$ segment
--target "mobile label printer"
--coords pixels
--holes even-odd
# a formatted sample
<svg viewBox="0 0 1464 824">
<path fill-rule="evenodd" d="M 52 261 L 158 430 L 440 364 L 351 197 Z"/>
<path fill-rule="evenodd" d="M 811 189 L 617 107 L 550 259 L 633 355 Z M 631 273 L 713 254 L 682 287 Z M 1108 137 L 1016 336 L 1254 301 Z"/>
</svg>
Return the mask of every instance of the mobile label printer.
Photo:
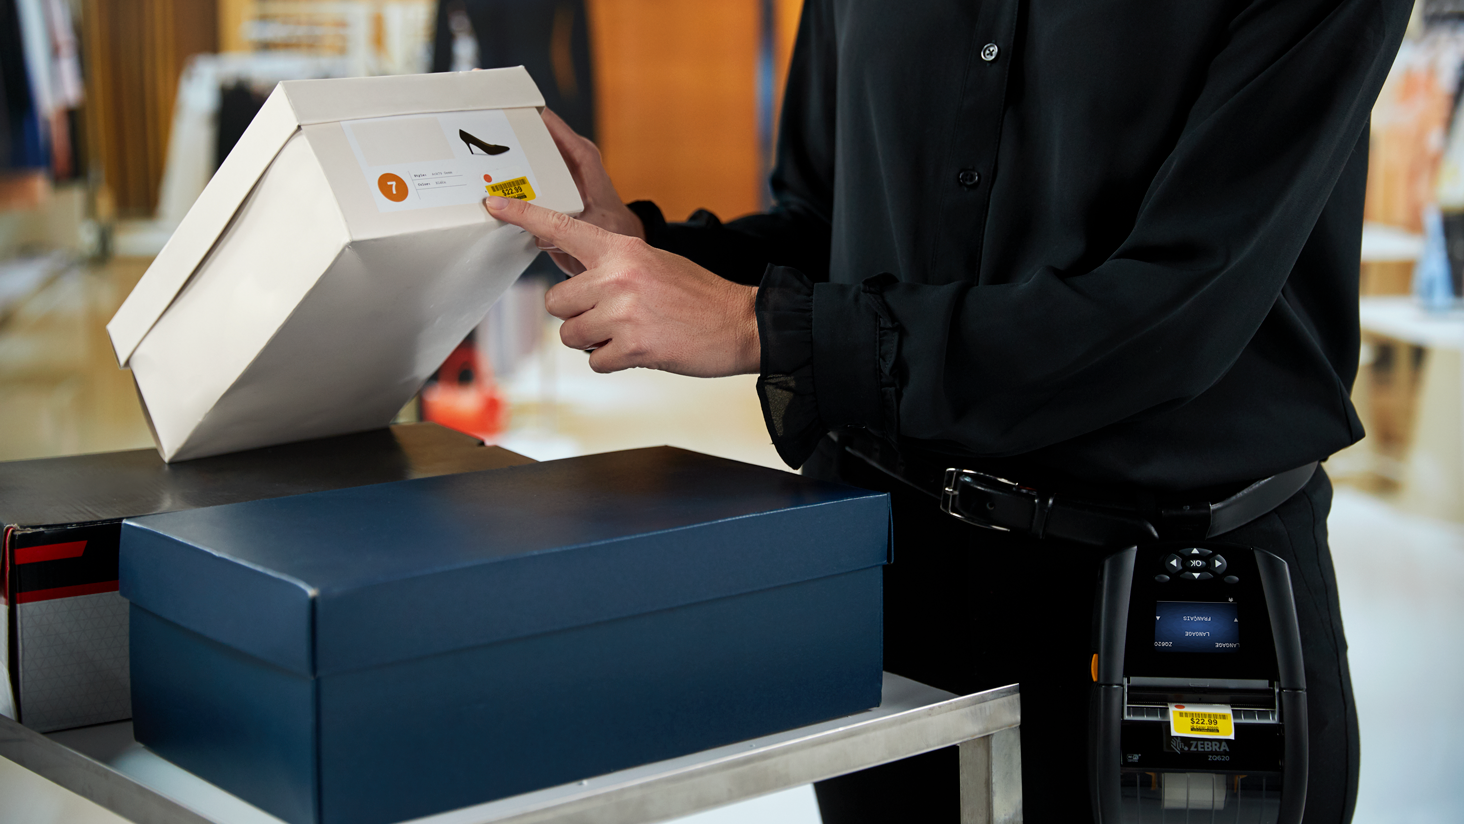
<svg viewBox="0 0 1464 824">
<path fill-rule="evenodd" d="M 1094 606 L 1089 719 L 1089 786 L 1094 818 L 1101 824 L 1219 821 L 1250 824 L 1299 824 L 1305 807 L 1308 770 L 1307 710 L 1302 651 L 1294 597 L 1286 561 L 1261 548 L 1222 541 L 1224 536 L 1272 511 L 1306 487 L 1319 466 L 1316 461 L 1258 480 L 1221 500 L 1163 508 L 1097 503 L 1048 493 L 975 470 L 949 466 L 942 474 L 931 465 L 898 457 L 892 466 L 877 446 L 841 440 L 850 454 L 923 492 L 935 485 L 941 511 L 975 526 L 1092 546 L 1104 553 Z"/>
<path fill-rule="evenodd" d="M 1119 551 L 1104 561 L 1095 607 L 1090 724 L 1090 784 L 1095 817 L 1100 824 L 1208 820 L 1257 824 L 1296 824 L 1304 811 L 1307 773 L 1306 691 L 1296 610 L 1286 562 L 1262 549 L 1210 541 L 1149 543 Z"/>
</svg>

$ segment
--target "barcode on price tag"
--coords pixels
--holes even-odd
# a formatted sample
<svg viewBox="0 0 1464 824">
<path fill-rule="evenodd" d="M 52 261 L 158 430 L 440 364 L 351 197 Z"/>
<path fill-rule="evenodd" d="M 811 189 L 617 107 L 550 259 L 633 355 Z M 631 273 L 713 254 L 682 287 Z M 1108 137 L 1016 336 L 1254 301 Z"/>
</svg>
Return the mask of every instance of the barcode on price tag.
<svg viewBox="0 0 1464 824">
<path fill-rule="evenodd" d="M 490 194 L 523 200 L 534 200 L 536 195 L 526 176 L 513 179 L 487 185 L 486 189 Z"/>
<path fill-rule="evenodd" d="M 1169 704 L 1169 718 L 1171 735 L 1184 737 L 1205 738 L 1234 739 L 1233 715 L 1230 705 L 1214 704 Z"/>
</svg>

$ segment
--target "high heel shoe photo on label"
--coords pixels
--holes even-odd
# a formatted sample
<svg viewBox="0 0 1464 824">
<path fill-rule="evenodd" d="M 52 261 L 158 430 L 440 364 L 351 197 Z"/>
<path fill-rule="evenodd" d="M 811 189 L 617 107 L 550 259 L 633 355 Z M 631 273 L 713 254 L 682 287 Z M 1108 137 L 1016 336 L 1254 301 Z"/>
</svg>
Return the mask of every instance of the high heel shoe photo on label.
<svg viewBox="0 0 1464 824">
<path fill-rule="evenodd" d="M 467 145 L 471 155 L 475 146 L 487 155 L 497 155 L 509 151 L 509 147 L 488 143 L 465 131 L 460 129 L 459 132 L 460 139 Z"/>
</svg>

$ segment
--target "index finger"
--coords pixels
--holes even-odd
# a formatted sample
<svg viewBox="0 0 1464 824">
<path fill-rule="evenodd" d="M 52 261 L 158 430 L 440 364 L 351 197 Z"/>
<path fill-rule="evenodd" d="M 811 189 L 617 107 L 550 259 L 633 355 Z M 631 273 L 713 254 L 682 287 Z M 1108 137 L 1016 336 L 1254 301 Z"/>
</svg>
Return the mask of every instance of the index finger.
<svg viewBox="0 0 1464 824">
<path fill-rule="evenodd" d="M 519 226 L 539 238 L 550 241 L 561 250 L 575 257 L 588 268 L 596 266 L 608 247 L 618 236 L 614 234 L 560 212 L 554 211 L 525 201 L 497 196 L 490 196 L 484 200 L 484 205 L 494 218 Z"/>
</svg>

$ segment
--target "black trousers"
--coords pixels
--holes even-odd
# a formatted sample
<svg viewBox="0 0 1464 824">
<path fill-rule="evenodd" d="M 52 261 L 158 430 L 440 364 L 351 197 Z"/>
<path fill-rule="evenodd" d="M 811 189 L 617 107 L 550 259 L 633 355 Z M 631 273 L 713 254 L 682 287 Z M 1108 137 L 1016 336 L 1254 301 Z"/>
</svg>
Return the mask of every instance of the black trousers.
<svg viewBox="0 0 1464 824">
<path fill-rule="evenodd" d="M 1089 647 L 1094 591 L 1103 552 L 1089 547 L 972 527 L 940 512 L 934 498 L 911 489 L 837 449 L 828 439 L 803 471 L 810 475 L 892 493 L 894 517 L 894 563 L 885 570 L 885 670 L 958 694 L 1014 683 L 1021 683 L 1024 818 L 1027 822 L 1073 824 L 1092 821 L 1086 776 L 1086 730 L 1071 728 L 1073 709 L 1086 710 L 1091 683 Z M 1221 538 L 1268 549 L 1289 563 L 1300 624 L 1308 692 L 1310 770 L 1305 821 L 1309 824 L 1345 824 L 1351 819 L 1357 788 L 1359 740 L 1337 592 L 1325 527 L 1333 489 L 1320 469 L 1307 487 L 1267 515 Z M 956 749 L 952 748 L 816 784 L 824 824 L 903 822 L 954 824 L 959 821 Z"/>
</svg>

